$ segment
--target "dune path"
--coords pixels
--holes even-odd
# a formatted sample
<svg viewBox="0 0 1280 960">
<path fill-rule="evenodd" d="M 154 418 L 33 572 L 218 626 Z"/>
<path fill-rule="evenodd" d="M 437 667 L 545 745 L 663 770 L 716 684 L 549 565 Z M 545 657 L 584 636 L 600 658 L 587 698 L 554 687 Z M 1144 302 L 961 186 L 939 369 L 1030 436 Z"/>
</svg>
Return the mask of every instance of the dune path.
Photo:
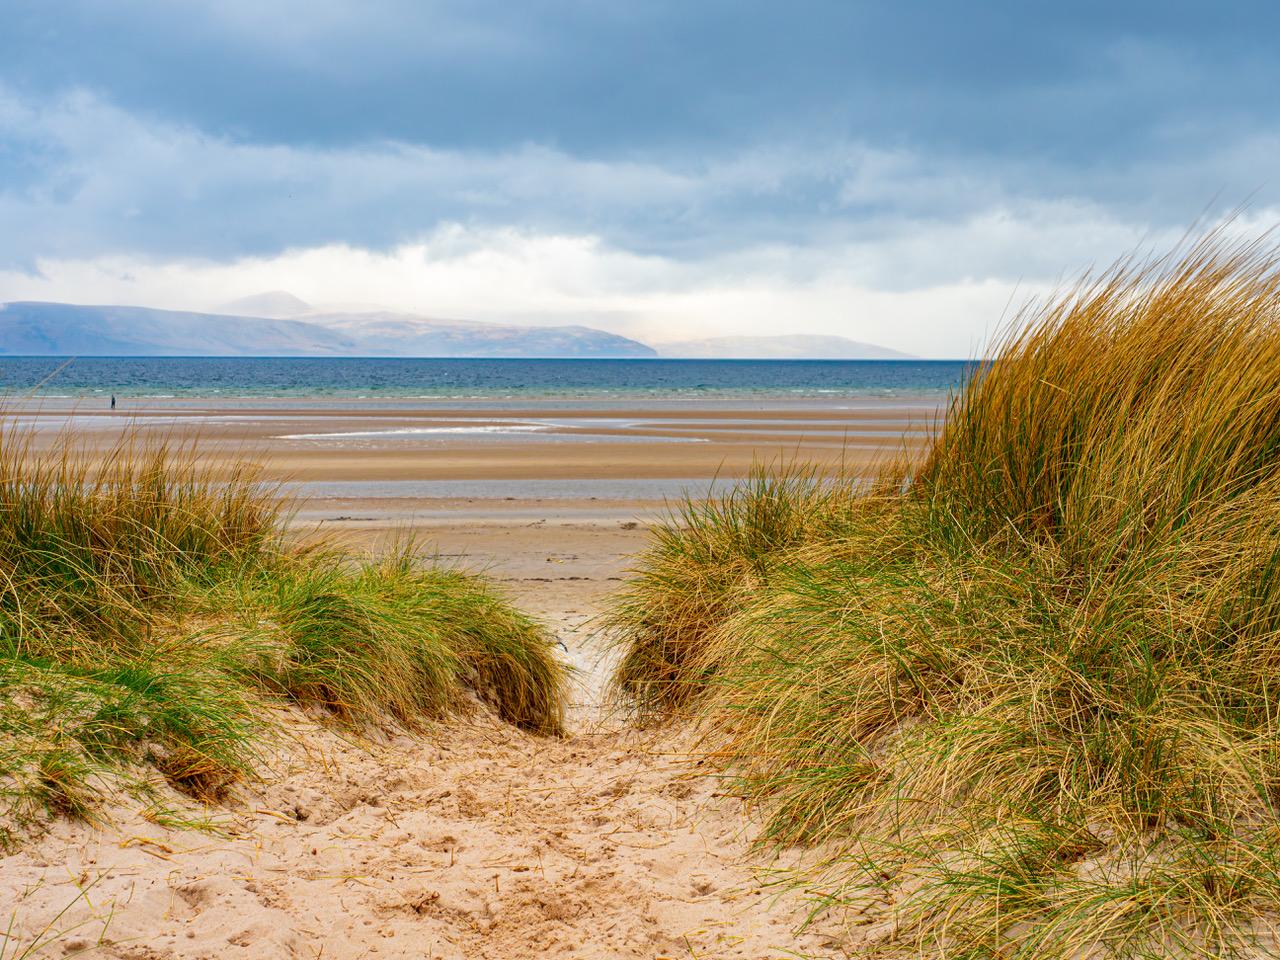
<svg viewBox="0 0 1280 960">
<path fill-rule="evenodd" d="M 10 905 L 19 946 L 50 923 L 51 940 L 39 955 L 126 958 L 328 958 L 725 957 L 842 956 L 821 922 L 795 934 L 805 917 L 805 902 L 770 889 L 768 864 L 748 850 L 744 805 L 717 792 L 718 782 L 684 759 L 675 740 L 628 729 L 600 709 L 601 673 L 591 646 L 589 621 L 643 533 L 614 524 L 519 528 L 504 526 L 436 530 L 442 550 L 501 558 L 489 571 L 553 627 L 582 671 L 567 739 L 537 739 L 485 718 L 442 726 L 426 737 L 402 735 L 358 743 L 291 712 L 284 718 L 298 735 L 279 747 L 264 783 L 243 789 L 237 803 L 212 811 L 212 829 L 179 828 L 122 811 L 97 828 L 60 822 L 45 837 L 0 862 L 0 904 Z"/>
</svg>

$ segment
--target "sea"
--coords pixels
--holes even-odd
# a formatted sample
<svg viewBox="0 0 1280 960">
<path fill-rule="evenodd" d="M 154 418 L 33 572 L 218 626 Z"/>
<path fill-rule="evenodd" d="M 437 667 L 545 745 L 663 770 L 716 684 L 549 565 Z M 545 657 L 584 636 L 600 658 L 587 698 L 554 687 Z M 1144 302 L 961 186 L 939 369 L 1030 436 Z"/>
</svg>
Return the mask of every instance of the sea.
<svg viewBox="0 0 1280 960">
<path fill-rule="evenodd" d="M 745 400 L 768 397 L 798 401 L 838 398 L 881 398 L 887 400 L 937 400 L 957 390 L 976 367 L 972 362 L 948 360 L 748 360 L 585 359 L 122 357 L 94 358 L 0 357 L 0 395 L 11 397 L 86 399 L 109 396 L 156 400 L 315 399 L 377 401 L 458 401 L 574 398 L 599 401 L 658 400 Z"/>
</svg>

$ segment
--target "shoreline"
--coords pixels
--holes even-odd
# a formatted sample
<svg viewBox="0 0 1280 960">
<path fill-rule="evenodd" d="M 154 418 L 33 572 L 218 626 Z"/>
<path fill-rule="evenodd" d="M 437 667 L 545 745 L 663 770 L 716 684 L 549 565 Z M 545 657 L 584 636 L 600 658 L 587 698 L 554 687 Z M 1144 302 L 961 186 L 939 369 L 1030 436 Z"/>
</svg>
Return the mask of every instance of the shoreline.
<svg viewBox="0 0 1280 960">
<path fill-rule="evenodd" d="M 80 403 L 60 406 L 39 402 L 17 405 L 10 412 L 12 426 L 32 431 L 36 450 L 50 448 L 69 434 L 92 455 L 107 456 L 128 430 L 141 440 L 163 440 L 197 450 L 200 457 L 227 469 L 246 462 L 260 465 L 267 480 L 299 483 L 612 481 L 613 491 L 584 493 L 618 497 L 618 481 L 688 480 L 692 483 L 740 477 L 758 462 L 811 462 L 828 472 L 866 473 L 888 456 L 918 453 L 929 437 L 939 411 L 938 403 L 909 405 L 885 402 L 844 408 L 834 405 L 754 406 L 704 404 L 596 406 L 578 401 L 568 405 L 498 404 L 442 407 L 423 403 L 391 409 L 333 402 L 317 408 L 280 404 L 237 407 L 203 402 L 197 406 L 156 405 L 145 409 L 85 410 Z M 628 493 L 630 499 L 659 499 L 673 492 L 669 486 L 658 494 Z M 352 487 L 349 498 L 368 498 L 369 490 Z M 507 489 L 495 496 L 537 496 Z"/>
</svg>

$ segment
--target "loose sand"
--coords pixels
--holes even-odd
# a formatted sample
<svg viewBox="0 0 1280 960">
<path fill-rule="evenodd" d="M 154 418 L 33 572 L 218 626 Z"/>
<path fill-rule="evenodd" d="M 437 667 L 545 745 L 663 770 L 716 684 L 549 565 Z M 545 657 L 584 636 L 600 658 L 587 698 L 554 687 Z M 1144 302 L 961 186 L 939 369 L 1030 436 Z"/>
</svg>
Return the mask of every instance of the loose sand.
<svg viewBox="0 0 1280 960">
<path fill-rule="evenodd" d="M 620 512 L 587 520 L 549 516 L 541 522 L 438 523 L 422 529 L 444 554 L 472 564 L 488 558 L 489 573 L 554 629 L 581 670 L 568 739 L 547 741 L 525 735 L 483 716 L 442 726 L 427 737 L 390 736 L 371 741 L 347 739 L 291 710 L 281 717 L 291 736 L 273 753 L 264 782 L 245 788 L 236 802 L 210 811 L 211 831 L 164 826 L 121 808 L 99 827 L 58 822 L 46 836 L 0 862 L 0 903 L 14 919 L 8 958 L 49 925 L 48 955 L 124 958 L 414 957 L 423 958 L 836 956 L 831 919 L 799 932 L 807 907 L 797 896 L 778 896 L 769 884 L 771 863 L 747 848 L 752 824 L 740 801 L 719 794 L 720 783 L 684 758 L 679 739 L 635 731 L 601 709 L 601 652 L 592 643 L 589 621 L 644 538 L 643 524 Z M 387 523 L 355 520 L 331 523 L 356 543 L 373 543 L 393 534 Z"/>
</svg>

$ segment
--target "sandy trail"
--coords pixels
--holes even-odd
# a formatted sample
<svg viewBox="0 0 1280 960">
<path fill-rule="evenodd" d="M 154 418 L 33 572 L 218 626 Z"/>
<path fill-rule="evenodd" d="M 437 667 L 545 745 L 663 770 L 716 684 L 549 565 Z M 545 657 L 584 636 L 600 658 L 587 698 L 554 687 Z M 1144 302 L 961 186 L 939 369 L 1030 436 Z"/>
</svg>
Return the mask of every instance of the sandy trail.
<svg viewBox="0 0 1280 960">
<path fill-rule="evenodd" d="M 806 906 L 795 898 L 772 896 L 766 864 L 750 855 L 743 832 L 751 829 L 741 802 L 716 794 L 718 784 L 683 759 L 676 741 L 630 731 L 600 711 L 600 670 L 587 670 L 578 692 L 571 737 L 557 742 L 534 738 L 484 718 L 442 726 L 429 737 L 394 736 L 358 743 L 289 711 L 285 719 L 298 736 L 280 747 L 264 783 L 244 791 L 240 802 L 214 812 L 214 832 L 166 826 L 123 811 L 98 828 L 59 822 L 46 837 L 0 862 L 0 904 L 13 911 L 15 939 L 27 942 L 65 906 L 46 954 L 120 958 L 336 958 L 715 957 L 840 956 L 821 923 L 797 935 Z M 586 625 L 644 533 L 610 522 L 561 526 L 548 536 L 527 528 L 443 527 L 432 531 L 444 552 L 501 558 L 490 570 L 527 607 L 550 622 L 579 665 L 597 660 Z"/>
</svg>

